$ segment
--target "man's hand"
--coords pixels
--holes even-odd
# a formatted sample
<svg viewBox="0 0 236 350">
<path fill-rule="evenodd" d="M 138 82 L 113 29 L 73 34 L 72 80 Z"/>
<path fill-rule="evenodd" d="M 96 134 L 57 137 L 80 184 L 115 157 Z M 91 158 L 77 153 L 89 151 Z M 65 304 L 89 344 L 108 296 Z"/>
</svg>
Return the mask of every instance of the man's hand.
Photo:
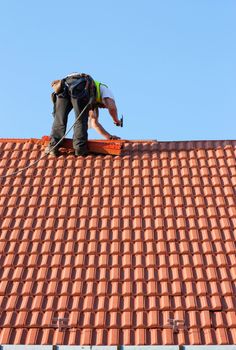
<svg viewBox="0 0 236 350">
<path fill-rule="evenodd" d="M 123 116 L 122 114 L 120 121 L 118 118 L 114 120 L 115 125 L 118 126 L 123 127 Z"/>
<path fill-rule="evenodd" d="M 120 120 L 116 121 L 114 121 L 114 124 L 118 127 L 122 125 L 122 121 Z"/>
</svg>

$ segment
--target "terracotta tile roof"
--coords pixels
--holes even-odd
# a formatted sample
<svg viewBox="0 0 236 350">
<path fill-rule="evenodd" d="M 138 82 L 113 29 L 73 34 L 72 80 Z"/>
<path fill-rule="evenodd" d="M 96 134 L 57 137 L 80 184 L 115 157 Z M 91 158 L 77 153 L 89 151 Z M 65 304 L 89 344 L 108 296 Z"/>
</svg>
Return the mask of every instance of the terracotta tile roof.
<svg viewBox="0 0 236 350">
<path fill-rule="evenodd" d="M 236 298 L 235 289 L 236 271 L 235 246 L 236 228 L 236 141 L 157 142 L 145 141 L 124 142 L 121 156 L 93 155 L 75 158 L 71 153 L 66 153 L 58 158 L 48 157 L 42 159 L 34 166 L 15 176 L 0 179 L 0 344 L 60 344 L 95 345 L 216 344 L 236 344 Z M 1 140 L 0 141 L 0 176 L 8 174 L 37 160 L 42 154 L 42 140 Z"/>
</svg>

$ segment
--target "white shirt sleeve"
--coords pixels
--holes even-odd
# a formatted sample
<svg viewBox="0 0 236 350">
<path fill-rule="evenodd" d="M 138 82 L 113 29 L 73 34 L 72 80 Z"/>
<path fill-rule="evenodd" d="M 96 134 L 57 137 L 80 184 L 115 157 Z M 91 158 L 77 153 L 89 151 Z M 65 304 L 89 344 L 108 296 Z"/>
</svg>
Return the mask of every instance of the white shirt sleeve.
<svg viewBox="0 0 236 350">
<path fill-rule="evenodd" d="M 100 87 L 101 98 L 103 99 L 106 98 L 110 98 L 114 100 L 115 100 L 114 96 L 110 89 L 105 86 L 106 85 L 101 84 Z"/>
</svg>

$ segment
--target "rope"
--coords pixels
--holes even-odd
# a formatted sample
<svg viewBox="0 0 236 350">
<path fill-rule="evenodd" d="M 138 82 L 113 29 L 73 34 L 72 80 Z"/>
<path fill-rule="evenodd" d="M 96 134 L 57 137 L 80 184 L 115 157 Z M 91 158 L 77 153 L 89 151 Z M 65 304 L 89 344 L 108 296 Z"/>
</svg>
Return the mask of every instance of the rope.
<svg viewBox="0 0 236 350">
<path fill-rule="evenodd" d="M 6 178 L 17 175 L 17 174 L 21 173 L 26 170 L 30 168 L 36 164 L 41 160 L 47 156 L 48 154 L 45 153 L 45 154 L 38 159 L 34 162 L 25 167 L 22 168 L 15 171 L 10 174 L 0 176 L 0 178 Z M 87 104 L 78 116 L 77 116 L 75 121 L 63 137 L 50 149 L 50 151 L 54 150 L 63 140 L 68 134 L 82 115 L 91 102 L 91 100 L 89 100 L 88 104 Z"/>
</svg>

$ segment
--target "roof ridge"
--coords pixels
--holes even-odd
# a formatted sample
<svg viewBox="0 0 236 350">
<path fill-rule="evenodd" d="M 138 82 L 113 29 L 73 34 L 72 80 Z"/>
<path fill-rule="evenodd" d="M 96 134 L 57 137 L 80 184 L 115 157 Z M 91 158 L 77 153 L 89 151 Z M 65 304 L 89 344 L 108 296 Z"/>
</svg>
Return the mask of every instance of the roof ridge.
<svg viewBox="0 0 236 350">
<path fill-rule="evenodd" d="M 206 149 L 229 148 L 236 147 L 236 140 L 203 140 L 169 141 L 147 140 L 127 140 L 123 139 L 113 140 L 109 140 L 89 139 L 88 144 L 89 150 L 93 153 L 99 153 L 117 155 L 121 155 L 121 149 L 123 157 L 128 154 L 135 151 L 142 152 L 147 151 L 147 147 L 151 146 L 151 150 L 149 148 L 149 151 L 186 151 L 201 149 Z M 47 146 L 50 140 L 50 136 L 44 136 L 41 138 L 0 138 L 0 143 L 8 143 L 29 144 L 33 144 L 41 146 Z M 73 151 L 73 140 L 70 138 L 65 138 L 61 146 L 64 152 L 69 152 Z"/>
<path fill-rule="evenodd" d="M 152 142 L 160 143 L 184 143 L 195 142 L 193 143 L 200 142 L 236 142 L 236 139 L 210 139 L 204 140 L 206 139 L 192 140 L 166 140 L 146 139 L 116 139 L 112 141 L 119 142 L 124 142 L 133 143 L 131 142 L 139 143 L 146 142 L 151 143 Z M 6 138 L 0 138 L 0 142 L 4 142 L 15 141 L 19 142 L 30 141 L 48 141 L 50 140 L 50 136 L 43 136 L 40 138 L 10 138 L 12 137 Z M 111 142 L 111 140 L 102 139 L 89 139 L 89 141 L 104 142 Z M 66 138 L 67 140 L 71 140 L 71 138 Z"/>
</svg>

